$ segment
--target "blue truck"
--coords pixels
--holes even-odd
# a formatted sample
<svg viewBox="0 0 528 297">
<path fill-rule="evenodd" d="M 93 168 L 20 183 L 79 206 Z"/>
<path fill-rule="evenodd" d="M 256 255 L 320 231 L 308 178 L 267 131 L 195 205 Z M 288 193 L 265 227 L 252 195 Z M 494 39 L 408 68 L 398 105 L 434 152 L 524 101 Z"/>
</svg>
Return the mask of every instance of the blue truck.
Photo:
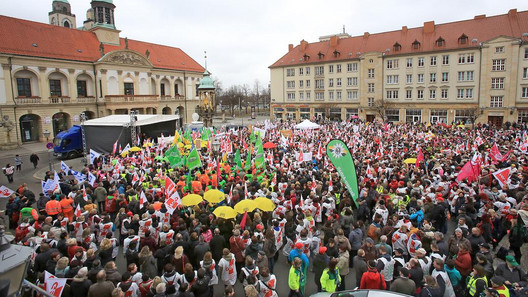
<svg viewBox="0 0 528 297">
<path fill-rule="evenodd" d="M 54 147 L 54 154 L 59 158 L 71 159 L 83 155 L 82 129 L 80 125 L 73 125 L 70 129 L 61 132 L 56 135 L 53 141 Z"/>
</svg>

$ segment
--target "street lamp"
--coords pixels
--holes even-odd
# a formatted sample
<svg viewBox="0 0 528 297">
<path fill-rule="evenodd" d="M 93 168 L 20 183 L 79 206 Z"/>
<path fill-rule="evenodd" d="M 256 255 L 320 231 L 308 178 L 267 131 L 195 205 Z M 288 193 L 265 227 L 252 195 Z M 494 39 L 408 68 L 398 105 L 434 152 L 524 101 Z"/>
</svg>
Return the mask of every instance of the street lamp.
<svg viewBox="0 0 528 297">
<path fill-rule="evenodd" d="M 0 226 L 0 257 L 2 265 L 0 265 L 0 280 L 3 281 L 7 280 L 10 284 L 7 296 L 13 296 L 18 295 L 22 286 L 33 252 L 32 248 L 19 245 L 12 245 L 9 243 L 13 240 L 13 236 L 7 236 L 4 232 L 4 226 Z"/>
<path fill-rule="evenodd" d="M 50 150 L 48 147 L 48 155 L 49 169 L 50 173 L 52 170 L 52 166 L 51 159 Z M 49 141 L 50 131 L 46 129 L 43 133 L 46 138 L 46 142 L 49 143 Z"/>
</svg>

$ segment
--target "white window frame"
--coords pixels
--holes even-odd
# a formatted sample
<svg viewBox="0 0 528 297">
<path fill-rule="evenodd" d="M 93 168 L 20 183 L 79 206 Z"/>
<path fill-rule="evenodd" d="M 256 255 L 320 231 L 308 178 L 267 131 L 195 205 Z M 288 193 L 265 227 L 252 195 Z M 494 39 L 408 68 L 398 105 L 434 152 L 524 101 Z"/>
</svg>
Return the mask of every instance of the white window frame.
<svg viewBox="0 0 528 297">
<path fill-rule="evenodd" d="M 491 89 L 504 89 L 504 79 L 503 77 L 501 78 L 492 78 Z"/>
<path fill-rule="evenodd" d="M 430 73 L 430 78 L 429 82 L 432 83 L 436 83 L 436 73 Z"/>
<path fill-rule="evenodd" d="M 448 82 L 449 80 L 449 72 L 442 72 L 442 82 Z"/>
<path fill-rule="evenodd" d="M 419 73 L 417 79 L 417 83 L 424 83 L 424 75 L 423 73 Z"/>
<path fill-rule="evenodd" d="M 498 108 L 503 107 L 503 96 L 491 96 L 490 101 L 490 107 L 493 108 Z"/>
<path fill-rule="evenodd" d="M 493 59 L 492 62 L 492 71 L 505 71 L 505 60 L 507 59 Z"/>
<path fill-rule="evenodd" d="M 418 91 L 417 89 L 417 99 L 424 99 L 424 91 L 423 89 L 419 89 Z"/>
<path fill-rule="evenodd" d="M 436 99 L 436 89 L 430 89 L 429 92 L 429 99 Z"/>
<path fill-rule="evenodd" d="M 412 68 L 413 66 L 413 58 L 407 58 L 406 65 L 407 68 Z"/>
<path fill-rule="evenodd" d="M 336 71 L 337 73 L 341 73 L 342 71 L 342 65 L 341 64 L 337 64 L 336 67 Z"/>
<path fill-rule="evenodd" d="M 431 56 L 430 59 L 430 66 L 436 66 L 437 64 L 437 57 L 435 56 Z"/>
<path fill-rule="evenodd" d="M 418 67 L 424 67 L 425 65 L 425 58 L 423 57 L 418 57 L 418 64 L 417 62 Z"/>
<path fill-rule="evenodd" d="M 442 58 L 442 65 L 449 65 L 449 55 L 443 55 Z"/>
<path fill-rule="evenodd" d="M 450 90 L 446 89 L 441 89 L 441 99 L 448 99 L 448 94 L 449 92 L 448 91 Z"/>
<path fill-rule="evenodd" d="M 373 83 L 368 83 L 368 93 L 374 93 L 375 91 L 375 84 Z"/>
<path fill-rule="evenodd" d="M 336 85 L 337 87 L 341 87 L 342 85 L 342 78 L 337 78 L 336 81 Z"/>
<path fill-rule="evenodd" d="M 412 99 L 412 89 L 408 89 L 407 91 L 406 89 L 406 99 Z"/>
<path fill-rule="evenodd" d="M 373 68 L 369 68 L 368 71 L 367 77 L 370 78 L 374 78 L 375 76 L 375 69 Z"/>
<path fill-rule="evenodd" d="M 521 98 L 528 98 L 528 87 L 522 87 L 521 90 Z"/>
<path fill-rule="evenodd" d="M 407 74 L 406 77 L 406 83 L 408 84 L 412 84 L 413 80 L 412 74 Z"/>
</svg>

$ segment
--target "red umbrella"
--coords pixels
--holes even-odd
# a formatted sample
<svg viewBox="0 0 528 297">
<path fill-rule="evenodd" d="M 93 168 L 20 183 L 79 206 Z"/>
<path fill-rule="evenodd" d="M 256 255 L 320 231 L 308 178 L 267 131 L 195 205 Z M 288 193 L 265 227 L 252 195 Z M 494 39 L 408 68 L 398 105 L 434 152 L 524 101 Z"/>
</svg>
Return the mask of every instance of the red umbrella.
<svg viewBox="0 0 528 297">
<path fill-rule="evenodd" d="M 263 148 L 268 149 L 276 148 L 277 146 L 277 145 L 271 142 L 265 142 L 267 143 L 263 144 Z"/>
</svg>

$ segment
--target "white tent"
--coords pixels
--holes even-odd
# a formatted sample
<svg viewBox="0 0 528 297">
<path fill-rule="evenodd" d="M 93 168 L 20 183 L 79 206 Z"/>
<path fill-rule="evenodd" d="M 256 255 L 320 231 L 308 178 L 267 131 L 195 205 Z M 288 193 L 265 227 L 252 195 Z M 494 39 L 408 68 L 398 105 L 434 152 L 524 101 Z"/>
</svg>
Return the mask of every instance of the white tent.
<svg viewBox="0 0 528 297">
<path fill-rule="evenodd" d="M 295 129 L 319 129 L 320 127 L 321 126 L 317 124 L 312 122 L 311 121 L 306 119 L 307 120 L 305 120 L 299 124 L 295 125 Z"/>
</svg>

